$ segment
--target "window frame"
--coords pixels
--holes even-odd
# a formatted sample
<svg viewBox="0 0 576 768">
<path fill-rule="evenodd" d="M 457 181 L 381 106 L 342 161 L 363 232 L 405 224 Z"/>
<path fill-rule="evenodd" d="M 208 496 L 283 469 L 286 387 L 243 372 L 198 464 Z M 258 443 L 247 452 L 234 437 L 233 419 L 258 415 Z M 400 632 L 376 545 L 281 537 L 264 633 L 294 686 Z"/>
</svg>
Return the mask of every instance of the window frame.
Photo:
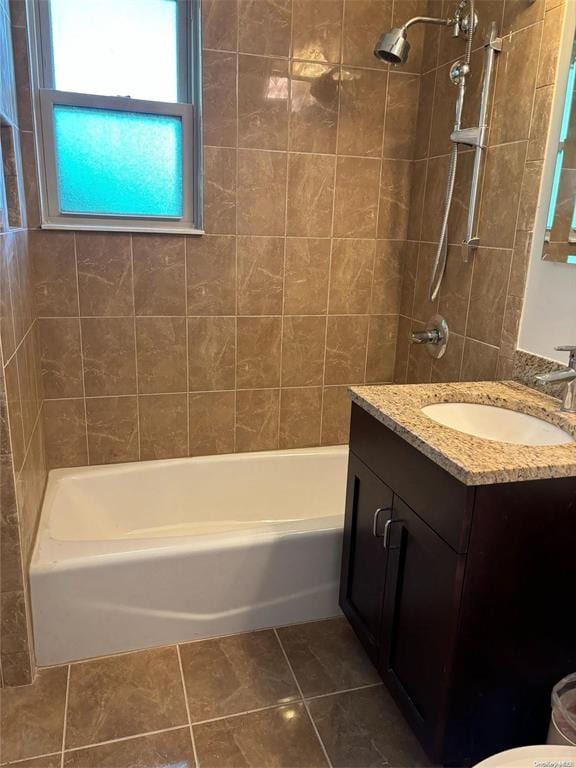
<svg viewBox="0 0 576 768">
<path fill-rule="evenodd" d="M 200 3 L 195 0 L 174 0 L 177 4 L 178 62 L 178 102 L 151 101 L 124 97 L 59 91 L 54 88 L 54 71 L 52 53 L 50 7 L 49 0 L 25 0 L 30 32 L 30 55 L 34 134 L 39 182 L 41 225 L 43 229 L 196 234 L 203 234 L 202 112 L 201 41 Z M 120 111 L 181 117 L 182 123 L 183 203 L 181 217 L 126 216 L 110 214 L 79 214 L 61 213 L 59 207 L 52 107 L 58 104 Z"/>
</svg>

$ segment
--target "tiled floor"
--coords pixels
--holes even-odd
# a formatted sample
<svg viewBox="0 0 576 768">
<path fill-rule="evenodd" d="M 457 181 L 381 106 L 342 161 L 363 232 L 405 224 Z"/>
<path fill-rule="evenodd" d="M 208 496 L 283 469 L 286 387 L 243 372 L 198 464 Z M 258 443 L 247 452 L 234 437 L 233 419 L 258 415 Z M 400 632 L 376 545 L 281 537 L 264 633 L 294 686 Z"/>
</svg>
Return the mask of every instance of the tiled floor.
<svg viewBox="0 0 576 768">
<path fill-rule="evenodd" d="M 337 768 L 428 765 L 424 755 L 344 619 L 333 619 L 97 659 L 40 671 L 33 686 L 1 691 L 2 764 L 16 762 L 19 768 L 158 768 L 165 766 L 181 768 L 314 768 L 322 766 Z"/>
</svg>

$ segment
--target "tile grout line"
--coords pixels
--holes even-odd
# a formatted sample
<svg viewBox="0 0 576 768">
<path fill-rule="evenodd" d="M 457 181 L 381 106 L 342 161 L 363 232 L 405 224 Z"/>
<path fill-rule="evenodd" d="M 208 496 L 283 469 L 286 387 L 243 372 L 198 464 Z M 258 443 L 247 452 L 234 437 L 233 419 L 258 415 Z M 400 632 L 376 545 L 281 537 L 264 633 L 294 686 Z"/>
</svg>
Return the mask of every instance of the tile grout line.
<svg viewBox="0 0 576 768">
<path fill-rule="evenodd" d="M 63 751 L 68 754 L 85 750 L 91 750 L 103 746 L 150 737 L 155 735 L 187 729 L 189 725 L 185 723 L 177 726 L 173 726 L 157 730 L 147 731 L 137 733 L 112 739 L 67 748 Z M 40 755 L 33 758 L 23 758 L 27 760 L 45 756 L 46 755 Z M 60 754 L 58 753 L 47 753 L 50 754 Z M 22 762 L 20 760 L 16 762 Z"/>
<path fill-rule="evenodd" d="M 180 644 L 176 644 L 176 648 L 179 667 L 183 693 L 187 715 L 188 723 L 188 727 L 190 735 L 196 768 L 200 768 L 200 763 L 198 757 L 194 735 L 193 731 L 188 698 L 182 663 L 180 648 Z"/>
<path fill-rule="evenodd" d="M 64 768 L 64 760 L 67 731 L 68 710 L 69 704 L 70 681 L 71 673 L 71 665 L 69 664 L 67 668 L 66 691 L 65 696 L 64 715 L 62 739 L 61 752 L 60 768 Z"/>
<path fill-rule="evenodd" d="M 184 237 L 184 274 L 185 306 L 186 314 L 185 319 L 186 355 L 186 417 L 187 447 L 187 457 L 190 457 L 190 395 L 190 376 L 189 353 L 189 339 L 188 306 L 188 247 L 189 239 Z"/>
</svg>

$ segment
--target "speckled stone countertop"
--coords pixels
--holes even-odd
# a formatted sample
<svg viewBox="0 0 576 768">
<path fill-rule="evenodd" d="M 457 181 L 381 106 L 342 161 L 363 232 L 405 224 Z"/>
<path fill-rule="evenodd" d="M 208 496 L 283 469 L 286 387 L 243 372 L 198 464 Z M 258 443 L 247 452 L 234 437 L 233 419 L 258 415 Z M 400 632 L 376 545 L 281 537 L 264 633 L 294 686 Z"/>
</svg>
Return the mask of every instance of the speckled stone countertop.
<svg viewBox="0 0 576 768">
<path fill-rule="evenodd" d="M 526 446 L 482 439 L 439 424 L 422 413 L 421 408 L 430 404 L 446 402 L 468 402 L 502 407 L 532 415 L 557 425 L 576 437 L 576 414 L 560 413 L 558 400 L 514 382 L 491 382 L 370 386 L 351 387 L 349 391 L 352 400 L 401 437 L 466 485 L 479 485 L 576 476 L 576 442 L 554 446 Z"/>
</svg>

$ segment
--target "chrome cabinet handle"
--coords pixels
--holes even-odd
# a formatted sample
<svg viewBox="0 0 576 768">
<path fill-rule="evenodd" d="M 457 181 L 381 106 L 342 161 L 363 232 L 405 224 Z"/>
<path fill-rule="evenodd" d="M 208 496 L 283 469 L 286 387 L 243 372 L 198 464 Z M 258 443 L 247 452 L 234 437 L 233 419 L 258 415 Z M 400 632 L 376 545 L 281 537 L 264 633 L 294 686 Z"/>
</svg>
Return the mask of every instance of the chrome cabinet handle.
<svg viewBox="0 0 576 768">
<path fill-rule="evenodd" d="M 392 523 L 400 523 L 404 522 L 400 519 L 394 519 L 390 518 L 385 525 L 383 536 L 383 548 L 388 550 L 389 546 L 389 534 L 391 527 Z"/>
<path fill-rule="evenodd" d="M 381 537 L 377 532 L 378 526 L 378 522 L 380 513 L 385 512 L 391 512 L 391 507 L 380 507 L 375 510 L 373 521 L 373 526 L 372 533 L 373 531 L 373 536 L 378 538 Z M 388 525 L 389 520 L 385 525 Z"/>
</svg>

